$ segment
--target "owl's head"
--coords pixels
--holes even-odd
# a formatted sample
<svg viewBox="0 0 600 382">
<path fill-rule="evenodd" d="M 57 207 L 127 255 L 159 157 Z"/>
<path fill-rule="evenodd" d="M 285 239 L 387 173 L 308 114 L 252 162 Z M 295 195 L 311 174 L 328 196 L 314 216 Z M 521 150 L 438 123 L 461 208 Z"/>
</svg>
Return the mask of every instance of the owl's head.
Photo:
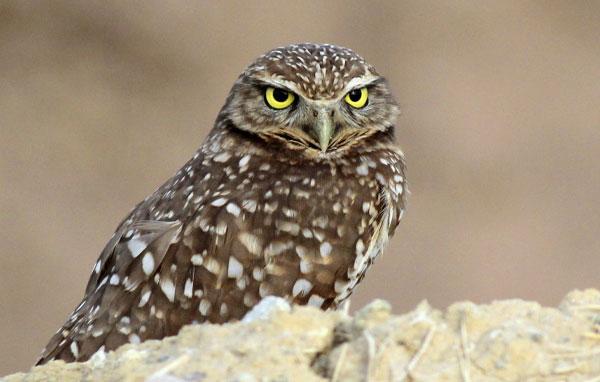
<svg viewBox="0 0 600 382">
<path fill-rule="evenodd" d="M 328 156 L 338 154 L 367 138 L 379 135 L 388 140 L 393 134 L 393 126 L 399 109 L 391 94 L 386 81 L 361 57 L 349 49 L 327 44 L 299 44 L 274 49 L 260 57 L 243 72 L 235 83 L 220 116 L 221 120 L 226 121 L 233 127 L 255 135 L 269 143 L 275 142 L 293 150 L 301 151 L 312 156 Z"/>
</svg>

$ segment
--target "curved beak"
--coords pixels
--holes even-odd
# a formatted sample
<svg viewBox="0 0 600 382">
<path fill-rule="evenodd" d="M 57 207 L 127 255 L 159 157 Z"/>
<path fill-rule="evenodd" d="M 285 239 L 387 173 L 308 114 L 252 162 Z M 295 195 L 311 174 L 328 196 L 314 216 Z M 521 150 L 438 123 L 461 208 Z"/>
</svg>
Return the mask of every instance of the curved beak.
<svg viewBox="0 0 600 382">
<path fill-rule="evenodd" d="M 332 117 L 329 110 L 325 109 L 322 109 L 318 111 L 316 122 L 314 126 L 314 131 L 318 139 L 320 148 L 322 152 L 326 152 L 334 132 L 334 126 L 333 122 Z"/>
</svg>

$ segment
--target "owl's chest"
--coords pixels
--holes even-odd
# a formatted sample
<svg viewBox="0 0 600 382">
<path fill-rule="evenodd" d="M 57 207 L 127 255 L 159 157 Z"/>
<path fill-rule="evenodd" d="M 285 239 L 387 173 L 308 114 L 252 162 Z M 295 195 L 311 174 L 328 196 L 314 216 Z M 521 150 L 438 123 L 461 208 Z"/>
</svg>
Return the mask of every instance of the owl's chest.
<svg viewBox="0 0 600 382">
<path fill-rule="evenodd" d="M 259 159 L 249 156 L 231 156 L 224 163 L 214 158 L 196 176 L 192 186 L 193 192 L 183 200 L 187 211 L 185 219 L 193 219 L 195 223 L 219 227 L 227 226 L 231 230 L 249 232 L 261 238 L 261 242 L 285 242 L 287 247 L 294 245 L 324 246 L 324 253 L 329 247 L 338 248 L 337 252 L 347 257 L 356 252 L 356 245 L 366 245 L 377 219 L 381 215 L 383 207 L 381 198 L 384 176 L 368 167 L 375 162 L 358 158 L 354 160 L 344 160 L 334 163 L 301 163 Z"/>
<path fill-rule="evenodd" d="M 375 178 L 360 177 L 337 166 L 329 165 L 295 166 L 274 165 L 267 171 L 248 172 L 245 177 L 242 173 L 237 187 L 233 194 L 236 199 L 256 201 L 257 207 L 255 213 L 261 216 L 265 224 L 274 224 L 274 230 L 280 230 L 291 223 L 296 223 L 302 228 L 320 231 L 335 231 L 342 226 L 356 227 L 377 203 L 380 187 Z M 263 171 L 268 166 L 262 166 Z"/>
<path fill-rule="evenodd" d="M 178 203 L 183 203 L 185 213 L 178 218 L 184 222 L 182 241 L 178 254 L 183 260 L 189 256 L 199 265 L 202 280 L 213 279 L 218 290 L 255 286 L 260 297 L 272 294 L 291 297 L 298 303 L 314 303 L 319 306 L 337 303 L 345 298 L 358 281 L 387 238 L 387 229 L 382 231 L 382 222 L 387 219 L 391 204 L 381 195 L 386 195 L 385 173 L 370 166 L 374 162 L 359 158 L 356 163 L 299 165 L 232 156 L 213 159 L 194 173 L 190 182 L 180 182 Z"/>
<path fill-rule="evenodd" d="M 238 179 L 237 184 L 230 193 L 223 194 L 209 203 L 201 215 L 211 217 L 210 226 L 216 227 L 215 232 L 225 232 L 219 226 L 227 227 L 227 234 L 232 240 L 224 239 L 216 245 L 222 247 L 232 241 L 231 249 L 222 255 L 226 256 L 235 255 L 245 267 L 255 266 L 257 261 L 262 264 L 270 292 L 282 295 L 289 295 L 301 303 L 306 303 L 311 296 L 304 292 L 302 288 L 310 286 L 312 291 L 332 302 L 338 297 L 347 294 L 354 281 L 350 276 L 358 264 L 366 264 L 363 259 L 369 256 L 369 249 L 382 217 L 381 186 L 377 180 L 347 172 L 339 167 L 327 166 L 298 167 L 288 166 L 272 167 L 263 165 L 261 170 L 247 173 L 245 177 Z M 367 269 L 361 266 L 360 275 Z M 304 280 L 297 285 L 293 280 Z"/>
</svg>

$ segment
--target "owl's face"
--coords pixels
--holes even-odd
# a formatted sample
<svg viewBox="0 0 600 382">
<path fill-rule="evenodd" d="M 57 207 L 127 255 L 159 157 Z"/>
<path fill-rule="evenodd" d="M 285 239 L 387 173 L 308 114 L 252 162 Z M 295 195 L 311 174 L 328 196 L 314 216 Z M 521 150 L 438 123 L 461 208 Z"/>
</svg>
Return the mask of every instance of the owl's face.
<svg viewBox="0 0 600 382">
<path fill-rule="evenodd" d="M 399 111 L 385 80 L 373 68 L 351 50 L 331 45 L 301 44 L 274 49 L 257 59 L 236 81 L 220 116 L 234 127 L 255 135 L 271 144 L 278 144 L 312 157 L 326 157 L 337 156 L 363 140 L 378 133 L 383 133 L 388 136 L 393 135 L 393 124 Z"/>
</svg>

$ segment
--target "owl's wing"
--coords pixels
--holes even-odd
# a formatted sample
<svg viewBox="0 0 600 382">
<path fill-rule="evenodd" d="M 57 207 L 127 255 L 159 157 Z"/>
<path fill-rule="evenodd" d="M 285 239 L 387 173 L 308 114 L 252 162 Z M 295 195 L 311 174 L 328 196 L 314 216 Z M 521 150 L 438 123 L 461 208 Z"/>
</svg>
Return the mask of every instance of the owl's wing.
<svg viewBox="0 0 600 382">
<path fill-rule="evenodd" d="M 36 364 L 42 364 L 52 359 L 58 358 L 69 360 L 86 359 L 98 349 L 102 343 L 111 343 L 107 337 L 118 324 L 123 312 L 129 311 L 133 302 L 138 300 L 139 286 L 154 277 L 157 270 L 165 258 L 182 228 L 182 223 L 178 221 L 140 221 L 129 224 L 124 224 L 107 244 L 95 266 L 87 286 L 84 298 L 61 329 L 52 337 Z M 82 346 L 78 345 L 81 340 Z"/>
<path fill-rule="evenodd" d="M 376 176 L 377 190 L 377 196 L 372 206 L 377 212 L 369 222 L 368 227 L 362 234 L 359 241 L 363 245 L 356 245 L 356 256 L 347 273 L 348 281 L 334 301 L 338 307 L 350 294 L 353 290 L 364 277 L 367 269 L 382 252 L 403 216 L 406 200 L 405 166 L 402 152 L 394 149 L 389 155 L 387 159 L 389 166 L 380 169 L 381 176 Z"/>
<path fill-rule="evenodd" d="M 182 223 L 178 221 L 161 221 L 143 220 L 134 222 L 118 230 L 106 246 L 95 265 L 86 289 L 86 297 L 91 294 L 110 277 L 115 275 L 124 280 L 127 275 L 129 282 L 123 282 L 128 288 L 133 290 L 143 281 L 152 277 L 153 273 L 136 275 L 130 273 L 138 264 L 137 270 L 144 270 L 144 265 L 155 264 L 154 271 L 163 260 L 171 243 L 181 229 Z"/>
</svg>

